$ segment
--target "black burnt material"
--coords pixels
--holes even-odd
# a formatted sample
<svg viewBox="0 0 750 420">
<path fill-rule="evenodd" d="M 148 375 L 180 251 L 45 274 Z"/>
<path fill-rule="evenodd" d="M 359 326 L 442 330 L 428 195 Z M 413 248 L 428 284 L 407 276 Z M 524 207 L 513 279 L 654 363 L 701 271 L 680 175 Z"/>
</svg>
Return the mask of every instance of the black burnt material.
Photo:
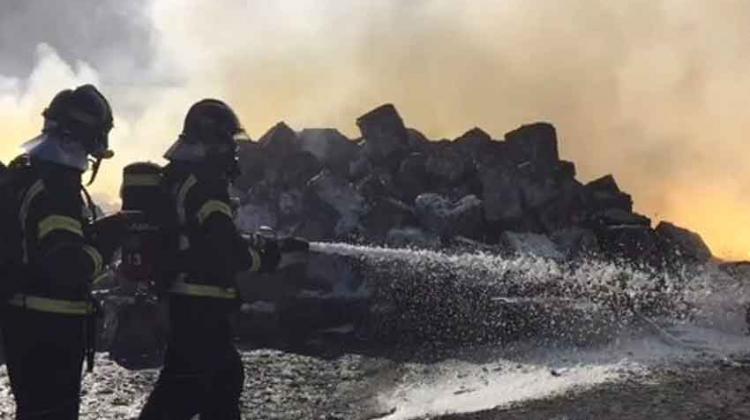
<svg viewBox="0 0 750 420">
<path fill-rule="evenodd" d="M 546 236 L 566 258 L 583 254 L 660 266 L 675 262 L 707 262 L 712 254 L 697 234 L 663 221 L 655 230 L 649 218 L 634 212 L 632 196 L 622 190 L 611 174 L 586 183 L 576 178 L 576 168 L 573 162 L 560 159 L 557 129 L 547 121 L 526 124 L 505 134 L 503 139 L 495 139 L 481 128 L 473 127 L 455 139 L 431 140 L 417 130 L 408 127 L 393 104 L 385 104 L 366 113 L 356 120 L 362 137 L 351 140 L 334 128 L 315 128 L 296 131 L 281 121 L 256 141 L 242 145 L 239 159 L 244 174 L 236 181 L 234 192 L 241 199 L 240 226 L 248 231 L 267 224 L 281 234 L 304 235 L 323 241 L 340 241 L 388 245 L 390 238 L 399 244 L 443 246 L 468 240 L 507 249 L 507 235 L 533 234 Z"/>
</svg>

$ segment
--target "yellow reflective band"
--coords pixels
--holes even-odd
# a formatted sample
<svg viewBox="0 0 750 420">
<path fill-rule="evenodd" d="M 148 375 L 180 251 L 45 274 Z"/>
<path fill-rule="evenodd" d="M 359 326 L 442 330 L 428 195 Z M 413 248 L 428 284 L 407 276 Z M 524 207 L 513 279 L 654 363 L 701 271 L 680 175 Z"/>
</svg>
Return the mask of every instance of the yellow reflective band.
<svg viewBox="0 0 750 420">
<path fill-rule="evenodd" d="M 24 195 L 20 208 L 19 215 L 19 220 L 21 223 L 22 227 L 25 226 L 26 219 L 28 215 L 28 212 L 32 202 L 44 189 L 44 185 L 42 180 L 38 180 L 33 184 L 31 185 Z"/>
<path fill-rule="evenodd" d="M 19 218 L 22 234 L 22 240 L 23 262 L 28 264 L 28 254 L 26 236 L 26 223 L 30 207 L 33 201 L 45 188 L 42 179 L 38 180 L 29 187 L 25 193 L 19 211 Z"/>
<path fill-rule="evenodd" d="M 87 315 L 93 312 L 93 306 L 88 301 L 76 301 L 56 299 L 19 294 L 15 294 L 8 302 L 10 305 L 37 311 L 71 315 Z"/>
<path fill-rule="evenodd" d="M 219 213 L 224 214 L 232 220 L 232 213 L 231 209 L 229 205 L 221 201 L 217 200 L 209 200 L 203 204 L 198 213 L 198 219 L 200 224 L 203 224 L 211 215 L 215 213 Z"/>
<path fill-rule="evenodd" d="M 110 273 L 109 271 L 105 271 L 100 274 L 94 277 L 92 281 L 92 284 L 96 285 L 109 278 L 110 277 Z"/>
<path fill-rule="evenodd" d="M 80 221 L 70 217 L 59 215 L 51 215 L 40 221 L 38 227 L 38 239 L 41 240 L 50 233 L 57 230 L 64 230 L 79 236 L 83 236 L 82 226 Z"/>
<path fill-rule="evenodd" d="M 123 187 L 152 187 L 161 185 L 162 180 L 160 175 L 156 174 L 130 174 L 123 177 Z"/>
<path fill-rule="evenodd" d="M 93 248 L 94 247 L 88 245 L 84 245 L 83 249 L 90 257 L 92 261 L 94 268 L 92 275 L 94 278 L 100 275 L 103 269 L 103 258 L 97 249 Z"/>
<path fill-rule="evenodd" d="M 224 299 L 236 299 L 238 295 L 234 288 L 225 288 L 217 286 L 194 284 L 188 283 L 183 280 L 179 279 L 174 281 L 169 290 L 169 292 L 176 294 L 198 297 L 204 297 Z"/>
<path fill-rule="evenodd" d="M 251 248 L 248 248 L 250 255 L 251 253 L 252 261 L 252 266 L 251 264 L 250 272 L 258 272 L 260 269 L 262 263 L 262 259 L 260 255 L 255 249 Z"/>
<path fill-rule="evenodd" d="M 197 184 L 197 180 L 194 175 L 190 175 L 184 182 L 179 189 L 176 198 L 176 204 L 178 216 L 178 220 L 181 226 L 185 226 L 187 222 L 187 218 L 185 204 L 189 191 Z"/>
</svg>

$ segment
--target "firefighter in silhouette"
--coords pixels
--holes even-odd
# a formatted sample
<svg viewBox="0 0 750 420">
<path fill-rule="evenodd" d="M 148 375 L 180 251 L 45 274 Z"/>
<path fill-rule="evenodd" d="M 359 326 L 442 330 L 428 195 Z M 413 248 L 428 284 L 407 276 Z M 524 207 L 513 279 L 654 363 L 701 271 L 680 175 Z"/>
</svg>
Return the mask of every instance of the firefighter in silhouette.
<svg viewBox="0 0 750 420">
<path fill-rule="evenodd" d="M 83 360 L 87 359 L 89 370 L 93 364 L 94 306 L 90 293 L 91 287 L 103 274 L 126 224 L 116 216 L 94 223 L 94 207 L 82 185 L 82 176 L 91 163 L 93 169 L 92 182 L 102 160 L 113 155 L 108 146 L 108 134 L 112 126 L 112 113 L 106 98 L 92 85 L 84 85 L 72 90 L 64 90 L 57 94 L 43 113 L 44 125 L 41 135 L 23 145 L 25 153 L 14 160 L 3 175 L 3 189 L 12 189 L 13 200 L 3 202 L 3 240 L 18 246 L 5 251 L 4 261 L 3 332 L 9 377 L 16 404 L 16 419 L 46 419 L 65 420 L 78 418 Z"/>
<path fill-rule="evenodd" d="M 165 189 L 170 199 L 173 239 L 170 246 L 173 260 L 172 269 L 164 270 L 164 288 L 169 298 L 170 329 L 164 365 L 158 381 L 141 414 L 140 419 L 189 419 L 198 413 L 203 420 L 220 419 L 225 420 L 240 419 L 239 404 L 244 378 L 244 370 L 233 340 L 229 315 L 240 306 L 234 278 L 242 271 L 269 272 L 275 269 L 286 249 L 306 247 L 306 243 L 295 241 L 284 243 L 258 236 L 240 236 L 234 224 L 228 189 L 231 182 L 238 174 L 238 141 L 245 140 L 246 136 L 235 113 L 223 101 L 204 99 L 194 104 L 187 113 L 182 133 L 165 155 L 169 162 L 162 174 Z"/>
</svg>

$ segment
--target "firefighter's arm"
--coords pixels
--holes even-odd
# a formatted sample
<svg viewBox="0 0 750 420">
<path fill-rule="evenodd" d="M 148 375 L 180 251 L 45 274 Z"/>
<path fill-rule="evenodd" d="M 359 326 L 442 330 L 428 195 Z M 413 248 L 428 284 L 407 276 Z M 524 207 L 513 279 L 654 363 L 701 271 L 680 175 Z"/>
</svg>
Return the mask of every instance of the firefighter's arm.
<svg viewBox="0 0 750 420">
<path fill-rule="evenodd" d="M 102 255 L 94 246 L 86 241 L 83 230 L 79 192 L 72 189 L 44 190 L 30 206 L 25 229 L 29 257 L 35 260 L 35 265 L 40 268 L 41 274 L 55 282 L 55 284 L 77 290 L 102 275 L 105 267 Z"/>
<path fill-rule="evenodd" d="M 253 264 L 245 269 L 251 272 L 260 272 L 262 273 L 274 271 L 278 266 L 281 260 L 281 250 L 278 243 L 275 239 L 267 238 L 261 235 L 255 234 L 242 236 L 247 251 L 252 257 Z"/>
<path fill-rule="evenodd" d="M 197 219 L 200 224 L 209 245 L 210 253 L 214 254 L 220 252 L 228 260 L 224 266 L 235 267 L 235 271 L 229 274 L 233 275 L 240 271 L 261 272 L 270 272 L 276 269 L 288 253 L 291 262 L 298 253 L 306 253 L 308 249 L 308 242 L 297 238 L 289 238 L 279 241 L 256 234 L 246 235 L 240 235 L 234 223 L 228 196 L 226 189 L 217 186 L 210 189 L 215 194 L 209 194 L 205 199 L 201 201 L 197 213 Z"/>
<path fill-rule="evenodd" d="M 232 279 L 239 272 L 249 270 L 257 271 L 271 262 L 270 256 L 249 247 L 237 231 L 233 221 L 233 217 L 225 185 L 220 182 L 214 184 L 202 182 L 194 188 L 195 193 L 188 197 L 188 209 L 192 210 L 193 220 L 198 226 L 203 242 L 201 249 L 201 257 L 210 268 L 211 272 L 217 274 L 224 279 Z"/>
</svg>

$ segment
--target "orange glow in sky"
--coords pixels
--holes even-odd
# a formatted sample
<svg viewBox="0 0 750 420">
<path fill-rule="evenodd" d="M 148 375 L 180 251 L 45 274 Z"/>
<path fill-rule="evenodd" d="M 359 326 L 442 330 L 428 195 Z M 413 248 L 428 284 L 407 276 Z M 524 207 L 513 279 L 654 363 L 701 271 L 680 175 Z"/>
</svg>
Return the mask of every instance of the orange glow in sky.
<svg viewBox="0 0 750 420">
<path fill-rule="evenodd" d="M 203 97 L 219 97 L 234 105 L 253 139 L 282 119 L 294 128 L 335 127 L 356 138 L 355 118 L 385 101 L 394 103 L 408 124 L 435 139 L 454 138 L 477 125 L 497 138 L 524 123 L 548 120 L 557 126 L 562 158 L 575 162 L 582 182 L 613 172 L 621 188 L 633 195 L 637 210 L 657 220 L 668 220 L 699 232 L 719 257 L 750 259 L 750 142 L 750 54 L 746 54 L 750 30 L 750 2 L 735 0 L 688 2 L 676 0 L 636 0 L 627 2 L 520 0 L 451 1 L 447 0 L 278 1 L 238 0 L 198 1 L 154 0 L 144 14 L 153 33 L 152 60 L 142 74 L 115 72 L 122 56 L 105 63 L 66 62 L 55 52 L 54 43 L 39 46 L 33 74 L 23 80 L 5 80 L 0 66 L 0 158 L 7 161 L 21 142 L 35 135 L 42 121 L 38 115 L 56 90 L 83 82 L 96 81 L 111 99 L 117 117 L 111 141 L 118 157 L 104 166 L 94 191 L 109 201 L 117 195 L 121 166 L 133 160 L 157 160 L 179 132 L 183 115 L 191 103 Z"/>
</svg>

